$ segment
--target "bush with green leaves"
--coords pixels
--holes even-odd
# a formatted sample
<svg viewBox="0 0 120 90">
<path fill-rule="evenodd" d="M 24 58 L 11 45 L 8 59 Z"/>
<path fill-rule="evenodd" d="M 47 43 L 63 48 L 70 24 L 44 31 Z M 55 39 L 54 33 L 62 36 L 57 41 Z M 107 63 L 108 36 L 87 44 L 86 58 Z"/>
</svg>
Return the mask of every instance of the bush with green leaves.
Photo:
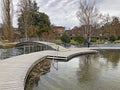
<svg viewBox="0 0 120 90">
<path fill-rule="evenodd" d="M 85 42 L 85 38 L 80 36 L 76 36 L 75 38 L 75 42 L 76 41 L 79 43 L 84 43 Z"/>
<path fill-rule="evenodd" d="M 113 42 L 118 39 L 116 37 L 112 35 L 112 36 L 109 37 L 109 41 Z"/>
<path fill-rule="evenodd" d="M 63 34 L 61 37 L 61 41 L 64 43 L 70 43 L 70 39 L 71 40 L 69 36 L 67 34 Z"/>
</svg>

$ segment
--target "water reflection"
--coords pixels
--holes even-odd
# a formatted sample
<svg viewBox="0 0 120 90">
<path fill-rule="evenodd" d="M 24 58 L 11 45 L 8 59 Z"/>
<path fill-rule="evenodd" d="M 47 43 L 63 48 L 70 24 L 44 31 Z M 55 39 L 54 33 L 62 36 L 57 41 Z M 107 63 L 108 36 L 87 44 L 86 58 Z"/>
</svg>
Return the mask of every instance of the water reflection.
<svg viewBox="0 0 120 90">
<path fill-rule="evenodd" d="M 0 49 L 0 58 L 1 60 L 15 56 L 23 54 L 23 51 L 19 49 L 15 48 L 10 48 L 8 49 Z"/>
<path fill-rule="evenodd" d="M 79 66 L 77 72 L 76 71 L 77 78 L 80 84 L 79 85 L 83 88 L 78 90 L 120 90 L 120 85 L 119 87 L 120 79 L 120 75 L 119 77 L 120 71 L 119 72 L 120 68 L 120 62 L 119 64 L 120 58 L 120 51 L 111 51 L 107 50 L 109 51 L 99 51 L 102 53 L 98 55 L 87 55 L 83 56 L 80 58 L 79 59 Z"/>
<path fill-rule="evenodd" d="M 91 57 L 89 55 L 85 55 L 87 56 L 80 58 L 79 64 L 79 68 L 77 72 L 78 79 L 80 82 L 85 81 L 90 79 L 86 77 L 89 75 L 90 77 L 89 72 L 91 61 Z M 81 61 L 81 59 L 82 59 L 82 60 Z"/>
<path fill-rule="evenodd" d="M 33 90 L 34 84 L 37 88 L 38 85 L 38 81 L 39 82 L 41 76 L 47 74 L 49 71 L 50 73 L 51 61 L 52 60 L 46 59 L 42 61 L 35 66 L 31 71 L 27 79 L 27 81 L 26 85 L 25 90 Z"/>
<path fill-rule="evenodd" d="M 120 59 L 120 51 L 118 50 L 103 50 L 105 51 L 100 51 L 102 54 L 103 58 L 105 58 L 106 59 L 108 63 L 111 62 L 113 67 L 115 68 L 118 64 Z"/>
<path fill-rule="evenodd" d="M 97 81 L 95 80 L 98 79 L 99 72 L 100 72 L 99 68 L 97 68 L 93 65 L 96 63 L 91 60 L 95 57 L 92 55 L 84 55 L 86 56 L 82 56 L 79 60 L 79 67 L 76 73 L 77 75 L 77 77 L 80 83 L 85 83 L 86 85 L 86 82 L 90 81 L 88 82 L 92 81 L 91 82 Z"/>
<path fill-rule="evenodd" d="M 47 50 L 55 50 L 53 49 L 49 46 L 43 45 L 26 45 L 28 44 L 17 47 L 4 49 L 0 49 L 0 58 L 1 60 L 15 56 L 21 55 L 22 54 L 26 54 L 34 52 L 42 51 Z"/>
<path fill-rule="evenodd" d="M 54 61 L 50 60 L 47 60 L 47 65 L 43 63 L 38 65 L 34 71 L 34 68 L 32 72 L 29 76 L 29 83 L 27 84 L 28 88 L 28 89 L 25 90 L 120 90 L 120 84 L 119 86 L 120 80 L 120 51 L 109 51 L 104 50 L 106 51 L 100 51 L 100 53 L 99 54 L 87 55 L 79 56 L 74 58 L 67 62 L 63 62 L 55 63 L 55 65 L 50 64 Z M 43 69 L 44 65 L 47 69 Z M 42 71 L 46 71 L 47 72 L 42 72 Z M 56 67 L 58 68 L 55 68 Z"/>
</svg>

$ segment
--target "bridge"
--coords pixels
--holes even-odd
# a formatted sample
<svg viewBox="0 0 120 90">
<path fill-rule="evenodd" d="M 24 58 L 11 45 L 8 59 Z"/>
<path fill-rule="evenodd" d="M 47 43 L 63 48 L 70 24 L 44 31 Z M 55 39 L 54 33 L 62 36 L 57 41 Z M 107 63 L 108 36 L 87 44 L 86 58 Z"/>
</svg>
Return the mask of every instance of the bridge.
<svg viewBox="0 0 120 90">
<path fill-rule="evenodd" d="M 27 77 L 30 72 L 35 65 L 39 62 L 47 58 L 58 59 L 64 60 L 68 60 L 73 57 L 78 55 L 87 54 L 95 53 L 97 52 L 96 50 L 92 50 L 87 48 L 77 48 L 67 49 L 63 47 L 52 43 L 44 42 L 42 44 L 45 44 L 54 49 L 56 50 L 48 50 L 42 51 L 26 54 L 21 55 L 13 57 L 0 61 L 0 90 L 24 90 L 25 85 Z M 22 43 L 20 44 L 20 43 L 16 45 L 22 45 L 27 43 Z M 40 46 L 41 44 L 41 43 L 39 44 Z M 39 43 L 38 41 L 37 43 Z M 59 46 L 59 50 L 58 48 Z"/>
<path fill-rule="evenodd" d="M 42 46 L 46 47 L 47 51 L 48 49 L 51 50 L 58 50 L 59 48 L 59 51 L 63 50 L 61 51 L 67 50 L 67 49 L 61 46 L 54 43 L 41 41 L 31 41 L 33 42 L 29 41 L 31 42 L 21 42 L 16 44 L 16 45 L 14 46 L 19 47 L 27 45 L 29 46 L 30 45 L 35 46 L 39 46 L 44 47 Z"/>
</svg>

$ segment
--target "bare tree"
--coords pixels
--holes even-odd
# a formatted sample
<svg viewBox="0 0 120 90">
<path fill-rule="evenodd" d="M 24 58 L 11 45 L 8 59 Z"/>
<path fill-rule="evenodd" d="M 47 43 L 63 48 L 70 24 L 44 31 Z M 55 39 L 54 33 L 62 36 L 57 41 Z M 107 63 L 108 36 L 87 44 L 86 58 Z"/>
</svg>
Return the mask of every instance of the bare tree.
<svg viewBox="0 0 120 90">
<path fill-rule="evenodd" d="M 110 23 L 112 21 L 112 17 L 108 14 L 110 13 L 106 14 L 102 15 L 102 13 L 100 17 L 102 25 Z"/>
<path fill-rule="evenodd" d="M 89 0 L 80 0 L 79 5 L 79 7 L 77 13 L 77 17 L 80 23 L 80 24 L 85 26 L 85 37 L 91 37 L 91 29 L 92 25 L 93 25 L 97 22 L 98 18 L 99 15 L 98 10 L 95 5 L 96 4 L 94 0 L 94 2 L 90 2 Z"/>
<path fill-rule="evenodd" d="M 39 28 L 35 25 L 32 24 L 35 22 L 31 21 L 34 19 L 32 18 L 36 16 L 33 15 L 35 9 L 36 11 L 38 8 L 37 6 L 36 8 L 37 4 L 35 1 L 36 0 L 19 0 L 18 7 L 19 7 L 18 14 L 19 18 L 18 19 L 19 23 L 18 21 L 19 30 L 22 30 L 20 31 L 22 35 L 23 33 L 23 36 L 27 42 L 28 41 L 30 36 L 31 38 L 33 33 L 35 35 L 37 36 L 36 33 L 38 29 Z M 34 6 L 35 4 L 36 6 Z"/>
<path fill-rule="evenodd" d="M 100 19 L 101 17 L 101 25 L 102 29 L 101 27 L 102 32 L 103 33 L 101 33 L 103 37 L 109 37 L 110 36 L 110 32 L 111 28 L 110 24 L 112 20 L 112 17 L 108 14 L 103 14 L 105 15 L 101 15 Z"/>
<path fill-rule="evenodd" d="M 2 21 L 3 25 L 2 28 L 3 32 L 2 30 L 3 34 L 4 39 L 6 39 L 10 41 L 14 40 L 13 39 L 13 30 L 12 26 L 13 12 L 13 5 L 12 0 L 1 0 L 2 13 L 1 18 L 2 16 Z"/>
<path fill-rule="evenodd" d="M 18 6 L 19 8 L 18 12 L 18 16 L 21 16 L 19 15 L 23 14 L 23 24 L 24 22 L 23 30 L 24 34 L 23 37 L 24 35 L 27 42 L 28 38 L 28 27 L 29 29 L 28 24 L 27 22 L 30 14 L 29 13 L 29 9 L 30 1 L 32 0 L 19 0 Z"/>
</svg>

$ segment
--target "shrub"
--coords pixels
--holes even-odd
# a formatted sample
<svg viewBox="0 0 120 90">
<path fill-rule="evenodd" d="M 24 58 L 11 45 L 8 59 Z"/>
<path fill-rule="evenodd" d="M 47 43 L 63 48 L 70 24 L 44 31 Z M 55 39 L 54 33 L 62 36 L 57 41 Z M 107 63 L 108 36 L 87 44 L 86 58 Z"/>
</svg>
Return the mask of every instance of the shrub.
<svg viewBox="0 0 120 90">
<path fill-rule="evenodd" d="M 64 34 L 63 34 L 61 38 L 61 41 L 64 43 L 70 43 L 70 37 L 68 35 Z"/>
<path fill-rule="evenodd" d="M 109 39 L 109 41 L 113 42 L 118 39 L 114 36 L 110 36 Z"/>
<path fill-rule="evenodd" d="M 85 42 L 85 38 L 80 36 L 76 36 L 75 38 L 75 42 L 76 41 L 79 43 L 84 43 Z"/>
</svg>

